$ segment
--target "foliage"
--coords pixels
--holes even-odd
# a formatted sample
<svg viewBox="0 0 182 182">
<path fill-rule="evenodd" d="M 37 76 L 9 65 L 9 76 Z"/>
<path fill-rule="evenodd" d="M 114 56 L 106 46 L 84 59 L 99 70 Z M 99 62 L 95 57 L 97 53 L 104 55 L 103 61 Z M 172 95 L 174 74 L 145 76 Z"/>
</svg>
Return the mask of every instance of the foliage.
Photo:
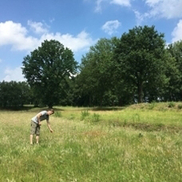
<svg viewBox="0 0 182 182">
<path fill-rule="evenodd" d="M 169 79 L 169 83 L 165 89 L 164 98 L 169 101 L 178 101 L 182 99 L 182 94 L 181 96 L 182 90 L 182 41 L 181 41 L 168 45 L 167 49 L 168 57 L 167 59 L 169 60 L 168 64 L 166 65 L 168 72 L 167 71 L 167 76 Z"/>
<path fill-rule="evenodd" d="M 124 33 L 121 37 L 120 41 L 116 48 L 115 53 L 116 66 L 118 70 L 118 79 L 123 79 L 124 83 L 133 95 L 136 96 L 136 101 L 140 103 L 141 102 L 151 96 L 147 94 L 155 90 L 155 95 L 158 95 L 160 90 L 165 83 L 165 63 L 164 59 L 165 53 L 165 47 L 164 35 L 159 33 L 155 30 L 154 26 L 150 27 L 146 26 L 142 27 L 140 26 L 132 29 L 127 33 Z"/>
<path fill-rule="evenodd" d="M 118 39 L 114 37 L 111 39 L 101 39 L 93 46 L 91 46 L 89 52 L 82 59 L 82 61 L 80 67 L 80 73 L 78 76 L 77 81 L 77 85 L 80 89 L 81 95 L 82 93 L 81 97 L 87 97 L 87 105 L 103 105 L 103 103 L 108 104 L 109 101 L 104 100 L 104 96 L 109 92 L 111 93 L 112 92 L 113 84 L 112 74 L 113 70 L 113 64 L 112 59 L 113 55 L 113 51 L 118 41 Z"/>
<path fill-rule="evenodd" d="M 175 107 L 175 103 L 173 102 L 169 102 L 169 103 L 168 107 L 172 108 L 170 107 Z"/>
<path fill-rule="evenodd" d="M 36 49 L 24 58 L 22 70 L 27 82 L 22 83 L 16 82 L 4 82 L 0 83 L 0 107 L 19 107 L 25 104 L 34 104 L 34 106 L 44 106 L 52 107 L 53 105 L 70 106 L 83 106 L 87 107 L 98 106 L 124 106 L 140 102 L 149 103 L 182 101 L 182 41 L 177 42 L 165 46 L 164 35 L 156 31 L 154 26 L 138 26 L 122 34 L 121 38 L 112 37 L 111 39 L 101 38 L 95 45 L 91 46 L 88 52 L 83 56 L 80 65 L 74 60 L 72 51 L 65 47 L 60 42 L 53 40 L 45 41 Z M 155 104 L 149 105 L 151 109 L 155 108 Z"/>
<path fill-rule="evenodd" d="M 64 47 L 60 42 L 53 40 L 47 41 L 46 39 L 38 49 L 36 49 L 24 58 L 22 71 L 25 77 L 32 88 L 38 103 L 42 103 L 51 107 L 56 104 L 58 104 L 60 99 L 63 98 L 66 91 L 66 78 L 70 77 L 75 74 L 77 64 L 74 59 L 72 51 Z"/>
<path fill-rule="evenodd" d="M 17 82 L 13 81 L 9 82 L 2 81 L 4 82 L 0 82 L 0 107 L 5 108 L 17 108 L 21 107 L 25 104 L 29 104 L 31 101 L 31 93 L 29 85 L 25 82 Z"/>
</svg>

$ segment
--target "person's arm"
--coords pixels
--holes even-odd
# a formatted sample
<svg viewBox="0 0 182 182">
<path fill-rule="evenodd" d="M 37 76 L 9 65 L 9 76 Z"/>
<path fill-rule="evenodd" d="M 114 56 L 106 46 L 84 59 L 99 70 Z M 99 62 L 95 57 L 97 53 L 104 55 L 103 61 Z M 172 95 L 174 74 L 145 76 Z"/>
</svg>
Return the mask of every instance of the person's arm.
<svg viewBox="0 0 182 182">
<path fill-rule="evenodd" d="M 47 122 L 47 125 L 51 133 L 54 131 L 52 129 L 49 122 Z"/>
<path fill-rule="evenodd" d="M 42 114 L 40 112 L 37 116 L 37 120 L 39 125 L 41 125 L 41 123 L 40 118 Z"/>
</svg>

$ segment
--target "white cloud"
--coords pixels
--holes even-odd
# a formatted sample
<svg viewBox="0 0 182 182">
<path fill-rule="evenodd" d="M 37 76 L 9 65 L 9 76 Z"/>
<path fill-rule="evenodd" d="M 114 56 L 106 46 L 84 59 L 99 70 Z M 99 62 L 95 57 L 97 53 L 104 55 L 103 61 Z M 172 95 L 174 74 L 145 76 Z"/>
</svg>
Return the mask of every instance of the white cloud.
<svg viewBox="0 0 182 182">
<path fill-rule="evenodd" d="M 11 46 L 13 50 L 26 51 L 31 51 L 35 49 L 39 46 L 40 46 L 43 41 L 47 39 L 48 40 L 52 39 L 60 41 L 65 47 L 67 47 L 73 51 L 79 51 L 86 48 L 90 47 L 95 42 L 90 36 L 87 32 L 83 31 L 78 34 L 78 35 L 74 36 L 70 34 L 62 34 L 58 32 L 54 33 L 52 33 L 48 32 L 48 29 L 44 28 L 42 23 L 38 22 L 36 22 L 28 21 L 28 25 L 37 33 L 41 34 L 38 38 L 30 35 L 27 33 L 30 33 L 27 28 L 23 27 L 20 23 L 16 23 L 12 21 L 7 21 L 3 23 L 0 23 L 0 46 L 9 45 Z"/>
<path fill-rule="evenodd" d="M 8 82 L 13 80 L 20 81 L 25 81 L 25 79 L 22 74 L 22 70 L 21 67 L 17 67 L 13 69 L 10 68 L 6 68 L 5 72 L 4 72 L 6 76 L 5 76 L 3 80 Z"/>
<path fill-rule="evenodd" d="M 173 42 L 174 42 L 182 40 L 182 19 L 180 20 L 179 21 L 177 25 L 174 29 L 172 33 L 172 38 L 173 36 L 172 41 Z"/>
<path fill-rule="evenodd" d="M 38 42 L 38 39 L 35 38 L 27 35 L 28 32 L 26 28 L 24 27 L 19 23 L 15 23 L 11 21 L 7 21 L 4 23 L 0 23 L 0 46 L 7 45 L 11 45 L 13 50 L 28 50 L 36 46 Z"/>
<path fill-rule="evenodd" d="M 95 11 L 97 12 L 101 12 L 102 8 L 101 4 L 105 2 L 108 3 L 117 5 L 122 6 L 130 7 L 131 6 L 130 1 L 132 0 L 96 0 L 96 6 Z"/>
<path fill-rule="evenodd" d="M 73 51 L 78 52 L 76 51 L 82 50 L 89 47 L 95 43 L 94 39 L 93 41 L 92 39 L 89 35 L 89 34 L 84 31 L 82 31 L 82 32 L 75 36 L 75 37 L 69 34 L 64 34 L 62 35 L 59 33 L 54 34 L 52 33 L 42 35 L 41 40 L 42 43 L 45 40 L 49 40 L 53 39 L 57 40 L 61 43 L 66 47 L 67 47 Z"/>
<path fill-rule="evenodd" d="M 114 4 L 128 7 L 131 6 L 130 1 L 131 0 L 111 0 L 111 3 Z"/>
<path fill-rule="evenodd" d="M 114 21 L 108 21 L 102 26 L 102 30 L 103 30 L 110 35 L 111 35 L 117 30 L 120 25 L 121 27 L 121 23 L 117 20 L 112 20 Z"/>
<path fill-rule="evenodd" d="M 165 19 L 181 18 L 182 16 L 182 0 L 144 0 L 147 6 L 148 6 L 149 10 L 143 13 L 140 12 L 134 9 L 133 10 L 134 13 L 136 18 L 137 25 L 140 25 L 145 19 L 152 18 L 167 18 Z"/>
<path fill-rule="evenodd" d="M 145 0 L 146 4 L 151 8 L 151 10 L 148 14 L 149 17 L 158 16 L 160 17 L 169 19 L 174 18 L 181 18 L 182 16 L 182 0 Z"/>
<path fill-rule="evenodd" d="M 97 0 L 96 3 L 95 13 L 96 12 L 101 12 L 102 7 L 101 9 L 101 3 L 105 0 Z"/>
<path fill-rule="evenodd" d="M 141 24 L 143 21 L 145 17 L 145 16 L 140 13 L 139 11 L 135 10 L 133 10 L 134 13 L 136 18 L 137 26 L 141 25 Z"/>
<path fill-rule="evenodd" d="M 162 0 L 145 0 L 148 5 L 153 6 L 154 6 Z"/>
<path fill-rule="evenodd" d="M 45 27 L 44 27 L 43 23 L 39 22 L 34 22 L 30 20 L 29 19 L 28 24 L 33 31 L 38 34 L 41 34 L 49 32 L 47 31 L 49 30 Z"/>
<path fill-rule="evenodd" d="M 62 34 L 58 32 L 54 33 L 49 32 L 42 23 L 38 22 L 36 22 L 28 21 L 28 26 L 28 28 L 22 26 L 20 23 L 16 23 L 12 21 L 7 21 L 3 23 L 1 21 L 0 26 L 0 47 L 3 46 L 10 46 L 13 51 L 32 51 L 40 46 L 43 41 L 53 39 L 59 41 L 66 47 L 70 49 L 75 53 L 81 52 L 86 50 L 98 40 L 93 40 L 89 34 L 85 31 L 82 31 L 76 35 L 75 36 L 70 34 Z M 14 80 L 19 81 L 24 81 L 25 79 L 23 78 L 22 71 L 20 67 L 15 67 L 17 68 L 9 68 L 5 69 L 4 74 L 5 75 L 3 80 L 8 81 Z M 29 28 L 37 33 L 38 33 L 36 38 L 30 34 L 32 32 L 27 29 Z M 0 62 L 2 61 L 0 58 Z"/>
</svg>

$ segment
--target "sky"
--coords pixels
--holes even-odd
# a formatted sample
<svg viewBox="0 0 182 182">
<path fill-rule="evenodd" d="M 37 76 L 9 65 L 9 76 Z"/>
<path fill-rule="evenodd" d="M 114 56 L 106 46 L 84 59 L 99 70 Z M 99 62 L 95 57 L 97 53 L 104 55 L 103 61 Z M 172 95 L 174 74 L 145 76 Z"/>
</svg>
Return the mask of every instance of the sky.
<svg viewBox="0 0 182 182">
<path fill-rule="evenodd" d="M 182 40 L 182 0 L 1 0 L 0 3 L 0 82 L 5 81 L 26 81 L 21 69 L 23 59 L 33 51 L 39 47 L 44 40 L 57 40 L 66 47 L 73 51 L 75 60 L 79 63 L 81 63 L 81 58 L 88 52 L 90 47 L 95 45 L 99 39 L 104 38 L 110 39 L 115 36 L 119 38 L 125 33 L 137 26 L 154 26 L 158 33 L 163 33 L 166 44 L 174 43 L 174 42 Z"/>
</svg>

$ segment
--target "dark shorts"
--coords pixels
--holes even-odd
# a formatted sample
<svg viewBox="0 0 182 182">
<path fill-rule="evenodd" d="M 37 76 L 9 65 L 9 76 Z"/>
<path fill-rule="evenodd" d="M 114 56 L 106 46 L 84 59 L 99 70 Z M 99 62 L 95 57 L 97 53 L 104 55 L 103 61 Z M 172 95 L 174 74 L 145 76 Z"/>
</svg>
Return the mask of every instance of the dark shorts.
<svg viewBox="0 0 182 182">
<path fill-rule="evenodd" d="M 36 124 L 35 122 L 31 121 L 31 125 L 30 134 L 32 135 L 36 134 L 38 137 L 40 134 L 40 125 Z"/>
</svg>

